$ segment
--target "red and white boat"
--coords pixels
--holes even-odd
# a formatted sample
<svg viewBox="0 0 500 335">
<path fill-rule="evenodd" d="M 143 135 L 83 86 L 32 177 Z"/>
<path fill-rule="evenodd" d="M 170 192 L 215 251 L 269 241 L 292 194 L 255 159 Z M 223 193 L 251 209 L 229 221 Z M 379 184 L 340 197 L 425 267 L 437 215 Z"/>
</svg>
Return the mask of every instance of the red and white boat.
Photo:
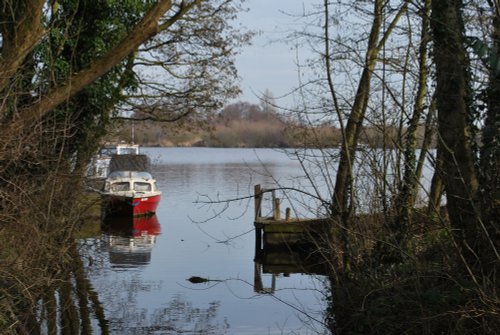
<svg viewBox="0 0 500 335">
<path fill-rule="evenodd" d="M 105 215 L 142 216 L 154 214 L 160 201 L 162 192 L 157 188 L 156 181 L 149 172 L 141 171 L 112 171 L 106 179 L 103 192 L 101 193 Z"/>
</svg>

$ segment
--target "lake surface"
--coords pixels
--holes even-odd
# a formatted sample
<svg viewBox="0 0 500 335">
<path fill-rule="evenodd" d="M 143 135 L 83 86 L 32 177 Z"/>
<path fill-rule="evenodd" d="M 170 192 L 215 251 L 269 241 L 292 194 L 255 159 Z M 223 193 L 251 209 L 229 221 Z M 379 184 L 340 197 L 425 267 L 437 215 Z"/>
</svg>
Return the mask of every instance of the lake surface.
<svg viewBox="0 0 500 335">
<path fill-rule="evenodd" d="M 150 155 L 153 165 L 153 172 L 163 193 L 161 202 L 155 217 L 139 222 L 129 234 L 118 231 L 105 231 L 102 235 L 80 241 L 83 255 L 93 261 L 87 268 L 91 282 L 102 303 L 112 334 L 308 334 L 327 333 L 322 323 L 327 305 L 325 298 L 328 294 L 325 276 L 289 272 L 276 276 L 262 271 L 261 265 L 254 262 L 255 255 L 254 210 L 252 195 L 255 183 L 267 188 L 276 186 L 302 187 L 304 174 L 299 163 L 280 151 L 268 149 L 158 148 L 144 148 L 141 152 Z M 294 211 L 304 213 L 304 208 L 317 209 L 317 204 L 299 195 L 297 203 L 284 201 L 283 207 L 292 206 Z M 210 282 L 195 284 L 186 280 L 193 276 L 208 278 Z M 99 326 L 95 320 L 92 328 L 99 334 Z M 255 284 L 260 281 L 263 287 L 256 288 Z"/>
</svg>

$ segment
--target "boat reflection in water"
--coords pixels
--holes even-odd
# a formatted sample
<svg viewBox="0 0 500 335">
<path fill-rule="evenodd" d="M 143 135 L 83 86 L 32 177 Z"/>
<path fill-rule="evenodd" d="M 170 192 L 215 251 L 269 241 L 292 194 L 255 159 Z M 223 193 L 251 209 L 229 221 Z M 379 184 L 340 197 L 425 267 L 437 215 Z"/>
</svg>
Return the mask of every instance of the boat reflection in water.
<svg viewBox="0 0 500 335">
<path fill-rule="evenodd" d="M 129 269 L 146 265 L 150 263 L 152 250 L 161 231 L 160 225 L 156 215 L 141 217 L 108 217 L 103 220 L 102 225 L 102 230 L 104 234 L 104 238 L 109 248 L 109 258 L 112 267 L 117 268 Z"/>
</svg>

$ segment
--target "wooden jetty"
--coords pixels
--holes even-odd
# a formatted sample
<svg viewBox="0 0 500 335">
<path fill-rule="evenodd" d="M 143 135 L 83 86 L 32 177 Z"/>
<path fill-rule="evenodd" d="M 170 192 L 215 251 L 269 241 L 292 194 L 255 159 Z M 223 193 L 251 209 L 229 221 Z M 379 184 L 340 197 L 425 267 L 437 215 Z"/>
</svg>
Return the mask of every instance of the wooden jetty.
<svg viewBox="0 0 500 335">
<path fill-rule="evenodd" d="M 262 188 L 261 185 L 255 185 L 254 189 L 255 211 L 255 216 L 254 223 L 256 234 L 256 250 L 260 250 L 265 246 L 295 245 L 300 244 L 311 244 L 315 234 L 323 234 L 329 231 L 330 227 L 330 219 L 326 218 L 312 218 L 308 219 L 292 218 L 290 208 L 286 208 L 285 217 L 281 218 L 280 199 L 276 197 L 274 189 L 268 190 Z M 269 217 L 262 216 L 262 209 L 263 195 L 267 192 L 272 193 L 272 211 L 273 215 Z"/>
<path fill-rule="evenodd" d="M 331 230 L 331 221 L 326 218 L 314 218 L 306 219 L 292 218 L 290 209 L 286 207 L 285 218 L 281 218 L 280 199 L 276 197 L 275 190 L 262 189 L 260 185 L 256 185 L 254 190 L 255 206 L 255 217 L 254 221 L 256 241 L 255 250 L 254 291 L 258 293 L 273 293 L 276 285 L 276 278 L 280 276 L 288 276 L 293 273 L 301 273 L 327 275 L 327 266 L 322 255 L 318 254 L 319 241 L 325 241 Z M 272 193 L 272 217 L 262 216 L 262 204 L 265 193 Z M 262 274 L 271 274 L 271 285 L 267 288 L 263 284 Z"/>
</svg>

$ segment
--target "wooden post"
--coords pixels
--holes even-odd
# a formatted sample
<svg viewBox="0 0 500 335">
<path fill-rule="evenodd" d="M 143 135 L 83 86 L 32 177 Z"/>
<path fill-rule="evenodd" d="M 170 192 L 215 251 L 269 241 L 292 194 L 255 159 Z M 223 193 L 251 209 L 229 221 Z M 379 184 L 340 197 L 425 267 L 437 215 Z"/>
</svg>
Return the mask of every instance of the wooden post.
<svg viewBox="0 0 500 335">
<path fill-rule="evenodd" d="M 254 185 L 254 195 L 255 217 L 255 223 L 254 221 L 255 229 L 255 258 L 259 258 L 262 251 L 262 239 L 263 229 L 258 227 L 257 222 L 262 215 L 261 207 L 263 195 L 262 189 L 260 184 Z"/>
<path fill-rule="evenodd" d="M 262 185 L 258 184 L 254 186 L 254 196 L 255 216 L 255 220 L 256 220 L 261 217 L 262 213 L 261 209 L 262 199 L 262 191 L 261 186 Z"/>
<path fill-rule="evenodd" d="M 280 220 L 280 199 L 278 198 L 274 198 L 274 207 L 273 205 L 274 213 L 274 219 L 276 220 Z"/>
<path fill-rule="evenodd" d="M 286 221 L 290 221 L 291 211 L 292 210 L 288 207 L 286 208 L 285 219 Z"/>
</svg>

